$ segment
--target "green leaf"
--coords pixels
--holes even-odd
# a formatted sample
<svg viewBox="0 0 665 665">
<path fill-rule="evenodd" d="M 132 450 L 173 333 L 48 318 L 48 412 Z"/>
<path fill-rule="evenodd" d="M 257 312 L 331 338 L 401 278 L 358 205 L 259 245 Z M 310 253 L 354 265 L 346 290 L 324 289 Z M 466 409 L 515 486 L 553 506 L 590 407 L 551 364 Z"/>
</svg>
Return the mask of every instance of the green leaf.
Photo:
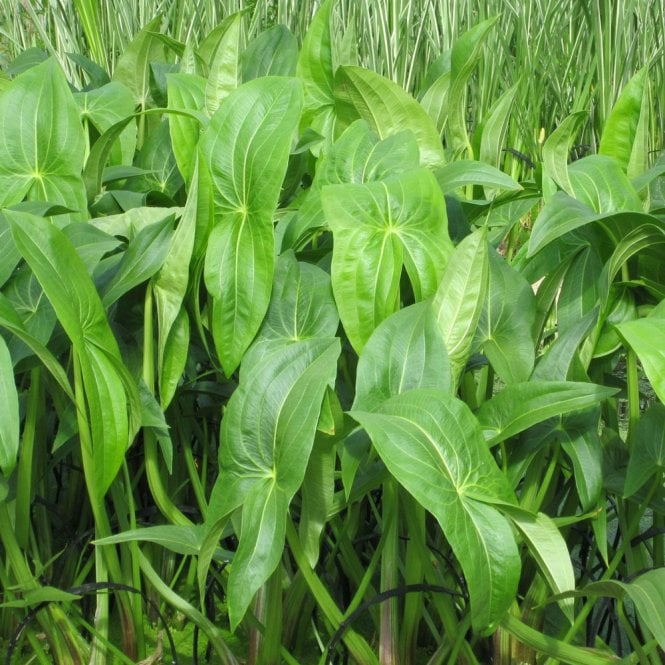
<svg viewBox="0 0 665 665">
<path fill-rule="evenodd" d="M 175 156 L 176 162 L 185 182 L 189 186 L 192 180 L 196 157 L 196 153 L 202 124 L 191 118 L 175 115 L 170 118 L 169 125 L 173 152 Z M 205 101 L 205 90 L 206 80 L 194 74 L 176 73 L 167 74 L 168 107 L 172 109 L 188 110 L 195 111 L 203 108 Z"/>
<path fill-rule="evenodd" d="M 123 83 L 132 93 L 135 103 L 142 110 L 149 106 L 150 100 L 150 63 L 166 63 L 164 43 L 157 35 L 162 19 L 159 15 L 139 31 L 117 60 L 113 74 L 113 80 Z"/>
<path fill-rule="evenodd" d="M 534 515 L 515 507 L 509 506 L 503 509 L 517 527 L 527 542 L 530 551 L 552 591 L 556 594 L 575 589 L 575 577 L 571 557 L 565 541 L 561 533 L 553 521 L 544 512 Z M 570 623 L 574 621 L 574 609 L 573 598 L 559 600 L 560 608 Z"/>
<path fill-rule="evenodd" d="M 577 596 L 598 596 L 623 599 L 627 596 L 633 601 L 640 619 L 654 636 L 661 648 L 665 649 L 665 586 L 665 568 L 655 568 L 641 575 L 628 584 L 614 580 L 597 582 L 586 585 L 582 590 L 567 593 L 566 595 Z"/>
<path fill-rule="evenodd" d="M 482 120 L 480 127 L 480 145 L 478 153 L 478 158 L 481 163 L 500 168 L 502 161 L 506 132 L 513 108 L 514 101 L 519 87 L 519 82 L 504 92 L 501 96 L 491 107 L 486 118 Z"/>
<path fill-rule="evenodd" d="M 444 199 L 432 174 L 425 169 L 418 169 L 383 181 L 361 185 L 332 185 L 322 188 L 322 200 L 327 222 L 333 233 L 332 284 L 342 322 L 354 349 L 360 351 L 378 324 L 399 308 L 399 279 L 404 265 L 411 282 L 416 300 L 428 298 L 436 290 L 452 246 L 448 233 Z"/>
<path fill-rule="evenodd" d="M 557 303 L 557 319 L 558 329 L 563 333 L 575 325 L 596 307 L 598 300 L 600 288 L 598 276 L 602 271 L 602 260 L 598 248 L 592 244 L 581 250 L 574 258 L 569 268 L 561 288 Z"/>
<path fill-rule="evenodd" d="M 405 130 L 381 140 L 365 120 L 357 120 L 350 125 L 330 148 L 318 161 L 315 178 L 301 207 L 290 220 L 282 238 L 282 247 L 298 247 L 313 234 L 326 226 L 321 200 L 321 190 L 324 186 L 332 184 L 355 183 L 359 184 L 381 180 L 418 168 L 419 152 L 415 137 L 411 131 Z"/>
<path fill-rule="evenodd" d="M 103 86 L 89 91 L 73 94 L 80 109 L 81 119 L 85 122 L 90 122 L 100 135 L 109 129 L 118 122 L 134 114 L 135 108 L 134 98 L 130 90 L 118 81 L 114 81 Z M 136 127 L 130 123 L 121 134 L 119 140 L 120 148 L 112 158 L 112 164 L 132 164 L 136 143 Z"/>
<path fill-rule="evenodd" d="M 588 113 L 584 111 L 579 111 L 566 117 L 547 139 L 543 146 L 543 167 L 544 173 L 554 180 L 556 184 L 568 194 L 573 196 L 573 190 L 568 173 L 568 164 L 570 152 L 574 141 L 584 121 L 588 119 Z"/>
<path fill-rule="evenodd" d="M 257 591 L 267 580 L 274 571 L 279 563 L 283 553 L 286 529 L 286 519 L 289 500 L 274 478 L 263 478 L 254 484 L 244 501 L 242 523 L 238 549 L 235 554 L 229 575 L 228 590 L 229 620 L 232 632 L 236 629 L 245 614 Z"/>
<path fill-rule="evenodd" d="M 536 306 L 535 297 L 531 286 L 522 275 L 512 268 L 509 263 L 495 251 L 489 251 L 489 287 L 485 304 L 478 325 L 475 343 L 480 345 L 499 377 L 507 384 L 526 381 L 532 372 L 535 359 L 535 344 L 532 333 L 536 315 Z"/>
<path fill-rule="evenodd" d="M 521 190 L 522 186 L 506 174 L 487 164 L 471 160 L 459 160 L 435 169 L 435 175 L 443 193 L 448 194 L 460 187 L 471 185 L 481 185 L 487 187 L 516 191 Z"/>
<path fill-rule="evenodd" d="M 229 614 L 233 630 L 240 622 L 254 594 L 272 573 L 279 560 L 283 547 L 287 506 L 303 481 L 313 443 L 321 405 L 326 387 L 333 384 L 340 347 L 338 339 L 319 339 L 306 340 L 281 348 L 265 356 L 261 364 L 241 371 L 239 388 L 234 392 L 226 408 L 222 424 L 220 450 L 220 472 L 209 506 L 207 520 L 213 524 L 239 506 L 243 504 L 243 526 L 229 584 Z"/>
<path fill-rule="evenodd" d="M 623 88 L 604 124 L 599 147 L 599 154 L 613 157 L 624 171 L 628 170 L 632 155 L 645 96 L 645 88 L 647 81 L 648 66 L 645 66 L 636 73 Z"/>
<path fill-rule="evenodd" d="M 445 161 L 438 131 L 422 106 L 397 84 L 371 71 L 358 67 L 339 67 L 335 75 L 335 113 L 339 127 L 343 129 L 359 118 L 366 120 L 382 139 L 407 128 L 412 131 L 417 140 L 420 152 L 420 164 L 430 166 L 439 166 Z"/>
<path fill-rule="evenodd" d="M 98 547 L 130 542 L 150 542 L 176 553 L 188 556 L 195 556 L 199 554 L 205 534 L 205 527 L 201 525 L 160 525 L 127 530 L 109 537 L 94 540 L 93 544 Z"/>
<path fill-rule="evenodd" d="M 295 79 L 266 77 L 242 85 L 226 99 L 201 137 L 200 148 L 201 165 L 210 180 L 214 219 L 206 253 L 204 274 L 206 286 L 213 299 L 212 326 L 217 353 L 227 376 L 236 369 L 243 355 L 259 328 L 269 302 L 274 266 L 274 236 L 272 219 L 287 166 L 292 136 L 298 123 L 302 102 L 301 84 Z"/>
<path fill-rule="evenodd" d="M 452 377 L 445 344 L 429 302 L 413 305 L 397 312 L 380 324 L 369 339 L 359 359 L 356 376 L 356 392 L 353 408 L 357 410 L 371 411 L 393 396 L 418 388 L 436 388 L 448 392 L 452 392 Z"/>
<path fill-rule="evenodd" d="M 621 336 L 637 355 L 648 379 L 661 402 L 665 402 L 665 349 L 661 341 L 665 332 L 665 318 L 650 317 L 632 321 L 628 321 L 617 324 L 616 328 Z"/>
<path fill-rule="evenodd" d="M 591 155 L 573 163 L 568 170 L 573 195 L 577 199 L 600 214 L 606 213 L 632 211 L 642 212 L 642 203 L 638 195 L 628 177 L 613 158 L 602 155 Z"/>
<path fill-rule="evenodd" d="M 4 214 L 0 211 L 0 287 L 4 285 L 14 272 L 21 259 L 21 256 L 12 239 L 8 222 Z"/>
<path fill-rule="evenodd" d="M 433 305 L 437 321 L 444 338 L 451 364 L 455 385 L 459 378 L 471 352 L 472 344 L 483 309 L 488 288 L 489 268 L 489 257 L 486 226 L 466 237 L 455 249 L 449 260 L 433 301 Z"/>
<path fill-rule="evenodd" d="M 419 389 L 394 396 L 371 412 L 353 410 L 351 414 L 368 432 L 376 449 L 390 472 L 438 521 L 464 572 L 469 590 L 473 625 L 478 631 L 491 626 L 501 619 L 515 597 L 520 573 L 520 561 L 516 545 L 509 525 L 497 509 L 485 503 L 488 499 L 514 503 L 514 496 L 505 478 L 500 472 L 483 439 L 477 422 L 466 405 L 449 393 L 428 389 Z"/>
<path fill-rule="evenodd" d="M 11 86 L 0 98 L 0 207 L 8 206 L 26 198 L 62 205 L 73 210 L 86 210 L 85 194 L 81 177 L 85 147 L 84 134 L 77 107 L 64 75 L 54 60 L 52 59 L 30 69 L 13 81 Z"/>
<path fill-rule="evenodd" d="M 205 90 L 205 108 L 209 116 L 213 116 L 219 107 L 223 99 L 238 87 L 240 72 L 240 41 L 241 35 L 242 13 L 238 12 L 224 19 L 223 23 L 224 29 L 219 39 L 218 45 L 209 67 L 209 72 Z"/>
<path fill-rule="evenodd" d="M 529 381 L 508 386 L 481 405 L 476 415 L 480 423 L 488 444 L 492 446 L 521 432 L 528 428 L 549 418 L 575 411 L 580 411 L 594 406 L 599 402 L 617 393 L 616 389 L 589 383 L 567 381 Z"/>
<path fill-rule="evenodd" d="M 650 407 L 637 423 L 634 433 L 624 487 L 624 497 L 633 496 L 656 473 L 665 471 L 665 405 L 657 403 Z"/>
<path fill-rule="evenodd" d="M 193 253 L 196 225 L 198 186 L 198 165 L 195 164 L 192 176 L 192 185 L 179 223 L 172 237 L 170 246 L 158 273 L 154 276 L 153 291 L 158 319 L 157 367 L 160 385 L 160 403 L 164 409 L 172 398 L 179 378 L 184 368 L 188 345 L 183 343 L 189 339 L 188 317 L 182 307 L 189 281 L 189 267 Z"/>
<path fill-rule="evenodd" d="M 109 326 L 102 303 L 82 261 L 65 235 L 46 220 L 23 213 L 7 213 L 15 243 L 42 286 L 57 315 L 59 321 L 71 341 L 80 363 L 88 407 L 93 449 L 89 454 L 92 477 L 85 478 L 100 498 L 108 489 L 120 467 L 126 450 L 138 427 L 141 410 L 137 387 L 122 362 L 118 346 Z"/>
<path fill-rule="evenodd" d="M 296 38 L 285 25 L 277 24 L 265 30 L 252 39 L 241 56 L 242 81 L 244 82 L 265 76 L 295 76 L 299 58 L 298 42 Z"/>
<path fill-rule="evenodd" d="M 19 446 L 20 424 L 18 394 L 15 383 L 12 360 L 4 338 L 0 334 L 0 402 L 3 406 L 3 415 L 0 421 L 0 469 L 6 477 L 10 475 L 16 464 Z"/>
<path fill-rule="evenodd" d="M 293 251 L 288 251 L 280 256 L 277 260 L 270 304 L 264 321 L 252 345 L 243 358 L 243 372 L 252 365 L 261 363 L 266 353 L 270 353 L 281 347 L 297 343 L 303 339 L 330 338 L 336 334 L 340 322 L 332 291 L 330 277 L 326 272 L 314 265 L 298 262 Z"/>
<path fill-rule="evenodd" d="M 468 152 L 467 156 L 473 159 L 473 152 L 468 136 L 466 125 L 466 90 L 468 81 L 472 73 L 482 56 L 483 45 L 491 29 L 497 21 L 497 17 L 493 17 L 479 23 L 456 39 L 453 45 L 451 53 L 451 77 L 449 93 L 449 108 L 446 134 L 449 146 L 456 155 Z"/>
<path fill-rule="evenodd" d="M 563 192 L 556 192 L 538 215 L 533 225 L 528 246 L 528 256 L 531 257 L 553 241 L 578 228 L 597 220 L 598 217 L 591 208 Z"/>
<path fill-rule="evenodd" d="M 160 221 L 142 228 L 133 240 L 129 244 L 112 279 L 107 283 L 102 295 L 102 301 L 107 308 L 120 297 L 139 284 L 147 280 L 161 268 L 169 250 L 173 234 L 174 214 L 170 214 Z"/>
<path fill-rule="evenodd" d="M 51 586 L 41 586 L 34 589 L 28 589 L 22 592 L 22 599 L 4 602 L 0 604 L 0 607 L 9 608 L 28 608 L 40 605 L 44 603 L 64 603 L 81 599 L 80 595 L 71 593 Z"/>
<path fill-rule="evenodd" d="M 327 0 L 322 3 L 313 19 L 305 36 L 302 45 L 297 66 L 297 75 L 302 81 L 304 85 L 304 105 L 303 124 L 310 127 L 325 137 L 332 139 L 332 130 L 334 106 L 334 72 L 332 58 L 332 41 L 330 21 L 333 0 Z"/>
<path fill-rule="evenodd" d="M 24 325 L 11 303 L 6 296 L 0 293 L 0 325 L 20 340 L 39 358 L 58 384 L 64 393 L 73 403 L 75 399 L 67 374 L 60 363 L 44 345 L 26 330 Z"/>
<path fill-rule="evenodd" d="M 315 568 L 319 560 L 321 535 L 333 505 L 335 485 L 335 466 L 337 456 L 332 437 L 317 436 L 309 460 L 301 490 L 302 505 L 300 517 L 299 530 L 300 539 L 311 566 Z"/>
<path fill-rule="evenodd" d="M 574 324 L 559 334 L 554 342 L 550 345 L 545 353 L 540 357 L 532 376 L 532 380 L 543 381 L 551 380 L 564 381 L 568 378 L 579 348 L 598 320 L 598 309 L 589 312 Z"/>
<path fill-rule="evenodd" d="M 450 81 L 451 77 L 450 70 L 441 74 L 426 91 L 420 100 L 420 104 L 434 123 L 439 135 L 442 136 L 448 118 L 449 108 L 448 99 L 449 101 Z"/>
</svg>

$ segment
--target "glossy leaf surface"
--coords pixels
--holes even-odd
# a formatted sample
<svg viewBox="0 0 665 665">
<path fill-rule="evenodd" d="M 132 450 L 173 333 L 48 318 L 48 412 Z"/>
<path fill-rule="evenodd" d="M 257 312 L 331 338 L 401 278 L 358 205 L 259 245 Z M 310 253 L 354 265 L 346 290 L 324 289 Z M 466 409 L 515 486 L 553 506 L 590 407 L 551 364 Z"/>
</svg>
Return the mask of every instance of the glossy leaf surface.
<svg viewBox="0 0 665 665">
<path fill-rule="evenodd" d="M 403 266 L 409 276 L 416 300 L 427 298 L 433 294 L 437 287 L 451 250 L 444 200 L 432 174 L 422 168 L 385 181 L 363 185 L 331 185 L 322 190 L 323 207 L 335 240 L 332 263 L 332 282 L 340 317 L 352 344 L 359 352 L 377 325 L 399 308 L 399 284 Z"/>
<path fill-rule="evenodd" d="M 438 133 L 432 121 L 423 108 L 407 93 L 398 85 L 375 73 L 359 67 L 340 67 L 335 74 L 335 113 L 339 124 L 344 128 L 359 118 L 366 120 L 382 139 L 401 130 L 410 129 L 416 137 L 420 151 L 421 164 L 430 166 L 441 165 L 444 161 L 443 151 Z"/>
<path fill-rule="evenodd" d="M 435 390 L 418 389 L 393 397 L 371 412 L 353 410 L 351 414 L 367 430 L 377 451 L 393 476 L 429 511 L 436 517 L 464 572 L 469 589 L 472 621 L 475 628 L 482 629 L 498 621 L 513 600 L 519 576 L 520 563 L 515 541 L 507 522 L 498 510 L 484 501 L 494 499 L 513 504 L 514 498 L 505 478 L 500 472 L 483 439 L 477 422 L 466 405 L 448 393 Z"/>
<path fill-rule="evenodd" d="M 272 217 L 286 170 L 292 135 L 297 126 L 302 104 L 302 92 L 297 79 L 267 77 L 244 84 L 228 97 L 210 122 L 200 141 L 201 168 L 205 169 L 211 183 L 214 217 L 205 260 L 205 284 L 213 299 L 213 334 L 218 354 L 228 376 L 235 370 L 261 323 L 269 302 L 274 266 L 274 238 Z"/>
</svg>

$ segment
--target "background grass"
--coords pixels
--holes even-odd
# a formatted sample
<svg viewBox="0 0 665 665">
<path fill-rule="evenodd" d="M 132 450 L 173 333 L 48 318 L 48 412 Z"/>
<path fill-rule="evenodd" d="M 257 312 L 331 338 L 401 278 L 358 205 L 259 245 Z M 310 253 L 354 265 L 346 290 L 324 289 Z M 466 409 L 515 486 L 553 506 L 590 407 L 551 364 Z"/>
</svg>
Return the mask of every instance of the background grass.
<svg viewBox="0 0 665 665">
<path fill-rule="evenodd" d="M 654 157 L 662 148 L 662 137 L 665 132 L 665 78 L 664 74 L 665 4 L 662 0 L 536 0 L 527 3 L 514 0 L 352 0 L 338 0 L 335 7 L 336 27 L 346 56 L 396 81 L 415 94 L 422 90 L 429 71 L 460 34 L 487 17 L 498 16 L 498 23 L 488 37 L 486 48 L 489 57 L 483 59 L 470 84 L 468 118 L 470 128 L 481 122 L 501 94 L 517 82 L 518 90 L 507 137 L 507 145 L 536 159 L 543 137 L 548 136 L 571 111 L 589 110 L 589 122 L 580 140 L 595 151 L 599 132 L 621 88 L 638 69 L 650 63 L 650 94 L 654 111 L 650 121 L 650 149 Z M 199 41 L 230 12 L 245 11 L 245 42 L 276 22 L 287 25 L 300 41 L 320 3 L 316 0 L 217 1 L 197 0 L 108 0 L 102 4 L 92 0 L 0 0 L 0 30 L 3 67 L 28 47 L 37 47 L 57 57 L 76 85 L 83 86 L 87 79 L 66 53 L 84 53 L 111 73 L 118 56 L 141 27 L 155 16 L 162 15 L 162 31 L 181 42 Z"/>
</svg>

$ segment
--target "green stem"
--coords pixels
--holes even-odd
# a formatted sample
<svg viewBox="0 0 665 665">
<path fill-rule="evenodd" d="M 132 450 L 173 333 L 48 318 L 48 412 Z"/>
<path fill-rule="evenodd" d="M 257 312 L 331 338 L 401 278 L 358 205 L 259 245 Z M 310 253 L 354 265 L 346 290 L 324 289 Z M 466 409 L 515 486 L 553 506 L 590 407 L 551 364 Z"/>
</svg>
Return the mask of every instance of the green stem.
<svg viewBox="0 0 665 665">
<path fill-rule="evenodd" d="M 172 590 L 161 578 L 154 569 L 145 555 L 139 552 L 141 569 L 148 581 L 162 598 L 174 608 L 183 614 L 204 632 L 220 658 L 220 665 L 239 665 L 237 660 L 226 644 L 218 628 L 200 612 L 184 599 Z"/>
<path fill-rule="evenodd" d="M 635 427 L 639 421 L 640 415 L 639 380 L 638 378 L 637 357 L 634 351 L 629 348 L 627 352 L 627 381 L 628 403 L 628 413 L 629 417 L 627 441 L 630 447 L 633 439 Z"/>
<path fill-rule="evenodd" d="M 623 600 L 619 599 L 617 602 L 617 609 L 619 618 L 632 646 L 635 653 L 639 659 L 640 665 L 649 665 L 649 660 L 641 645 L 640 641 L 635 632 L 631 623 L 626 615 Z"/>
<path fill-rule="evenodd" d="M 399 548 L 398 515 L 399 508 L 398 495 L 398 488 L 395 480 L 391 478 L 383 484 L 382 503 L 382 526 L 386 542 L 381 559 L 381 592 L 388 591 L 397 587 L 399 579 Z M 399 662 L 399 609 L 398 598 L 394 597 L 381 604 L 380 615 L 379 662 L 383 665 L 392 665 Z"/>
<path fill-rule="evenodd" d="M 278 566 L 269 579 L 265 586 L 265 591 L 263 611 L 263 622 L 265 629 L 262 638 L 262 645 L 257 665 L 280 665 L 280 659 L 282 636 L 282 621 L 283 617 L 282 596 L 282 567 Z"/>
<path fill-rule="evenodd" d="M 15 537 L 20 547 L 24 550 L 28 549 L 31 520 L 31 510 L 33 494 L 33 474 L 34 454 L 36 443 L 37 420 L 43 411 L 42 402 L 42 369 L 38 367 L 32 370 L 30 375 L 31 379 L 26 402 L 26 412 L 18 466 L 15 512 Z"/>
<path fill-rule="evenodd" d="M 426 517 L 424 508 L 404 491 L 401 495 L 401 503 L 404 507 L 402 518 L 406 518 L 407 505 L 411 504 L 409 518 L 403 520 L 403 527 L 409 536 L 406 548 L 404 567 L 404 580 L 406 585 L 422 583 L 424 576 L 423 553 L 419 550 L 426 539 Z M 419 628 L 422 616 L 423 606 L 423 593 L 413 593 L 407 595 L 404 601 L 404 608 L 402 621 L 401 658 L 404 665 L 416 662 L 416 656 Z M 417 532 L 417 536 L 413 535 Z"/>
<path fill-rule="evenodd" d="M 630 542 L 637 532 L 639 528 L 641 517 L 653 498 L 654 494 L 660 486 L 660 473 L 659 476 L 651 486 L 646 498 L 639 508 L 631 517 L 630 523 L 620 545 L 615 553 L 606 570 L 599 581 L 606 581 L 610 579 L 624 558 L 627 548 L 630 548 Z M 568 644 L 575 636 L 585 623 L 593 608 L 596 598 L 593 596 L 587 598 L 585 603 L 577 615 L 573 624 L 562 640 Z M 556 665 L 557 661 L 549 659 L 544 665 Z"/>
<path fill-rule="evenodd" d="M 300 542 L 295 528 L 291 520 L 287 520 L 287 541 L 293 556 L 318 605 L 335 630 L 339 627 L 343 620 L 342 614 L 327 590 L 311 567 Z M 348 627 L 342 638 L 352 657 L 364 665 L 378 665 L 378 660 L 364 638 Z"/>
</svg>

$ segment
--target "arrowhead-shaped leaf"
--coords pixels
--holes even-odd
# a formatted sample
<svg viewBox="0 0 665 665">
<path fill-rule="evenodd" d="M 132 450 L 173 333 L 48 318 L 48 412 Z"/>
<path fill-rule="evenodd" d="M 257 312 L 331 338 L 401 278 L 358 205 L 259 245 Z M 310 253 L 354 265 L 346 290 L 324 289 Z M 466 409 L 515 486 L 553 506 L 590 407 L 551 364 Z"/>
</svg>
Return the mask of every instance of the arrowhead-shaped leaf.
<svg viewBox="0 0 665 665">
<path fill-rule="evenodd" d="M 238 551 L 235 556 L 229 585 L 229 613 L 233 629 L 241 621 L 255 593 L 273 571 L 282 552 L 288 505 L 303 481 L 313 443 L 325 389 L 334 382 L 340 346 L 338 339 L 320 338 L 305 340 L 280 348 L 265 356 L 261 364 L 241 373 L 240 384 L 227 406 L 222 423 L 220 454 L 220 473 L 210 503 L 207 519 L 211 525 L 239 506 L 243 504 L 243 524 Z"/>
<path fill-rule="evenodd" d="M 83 167 L 85 145 L 83 128 L 80 121 L 79 110 L 64 75 L 55 60 L 51 59 L 28 70 L 16 79 L 0 98 L 0 206 L 4 207 L 20 201 L 26 196 L 30 200 L 48 201 L 52 204 L 61 204 L 73 210 L 86 210 L 86 199 L 81 174 Z"/>
<path fill-rule="evenodd" d="M 506 520 L 496 508 L 486 503 L 494 501 L 514 503 L 514 497 L 507 481 L 498 468 L 484 441 L 476 420 L 466 405 L 449 393 L 428 389 L 417 389 L 391 398 L 371 412 L 353 410 L 351 414 L 368 432 L 376 449 L 392 475 L 428 510 L 436 517 L 464 572 L 469 590 L 473 625 L 477 629 L 483 629 L 499 621 L 514 599 L 520 574 L 520 560 L 512 532 Z"/>
<path fill-rule="evenodd" d="M 206 172 L 206 179 L 210 183 L 214 218 L 205 258 L 205 284 L 213 298 L 212 322 L 215 345 L 224 370 L 229 375 L 237 368 L 244 353 L 258 330 L 267 308 L 270 297 L 274 265 L 274 245 L 273 218 L 288 161 L 292 136 L 298 124 L 302 103 L 301 85 L 295 78 L 265 77 L 245 84 L 229 95 L 211 120 L 200 141 L 201 166 Z"/>
<path fill-rule="evenodd" d="M 333 232 L 334 242 L 332 265 L 332 284 L 341 319 L 350 340 L 356 350 L 360 351 L 375 328 L 399 307 L 399 283 L 404 265 L 411 282 L 416 300 L 427 298 L 436 290 L 452 246 L 448 233 L 444 199 L 432 174 L 424 169 L 418 169 L 390 179 L 363 185 L 330 185 L 322 190 L 323 205 L 328 223 Z"/>
</svg>

